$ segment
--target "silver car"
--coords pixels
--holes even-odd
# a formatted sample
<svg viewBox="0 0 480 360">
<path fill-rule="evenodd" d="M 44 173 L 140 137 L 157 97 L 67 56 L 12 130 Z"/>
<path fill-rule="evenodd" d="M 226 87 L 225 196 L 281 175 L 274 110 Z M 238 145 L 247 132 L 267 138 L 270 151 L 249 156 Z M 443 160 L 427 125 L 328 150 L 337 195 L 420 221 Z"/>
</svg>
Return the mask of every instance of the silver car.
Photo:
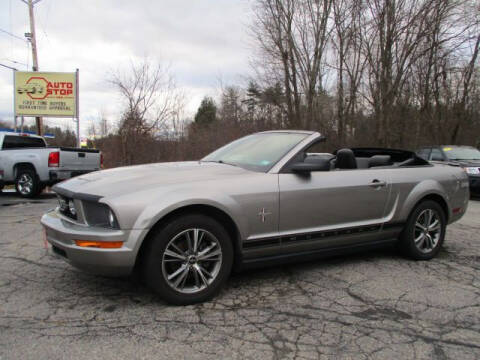
<svg viewBox="0 0 480 360">
<path fill-rule="evenodd" d="M 384 149 L 342 149 L 333 154 L 315 152 L 316 145 L 324 139 L 319 133 L 303 131 L 270 131 L 247 136 L 222 147 L 199 161 L 151 164 L 118 168 L 91 173 L 61 183 L 53 187 L 59 198 L 59 206 L 43 216 L 41 221 L 53 251 L 76 267 L 91 273 L 119 276 L 138 272 L 149 286 L 167 301 L 176 304 L 189 304 L 207 300 L 214 296 L 225 282 L 232 270 L 323 256 L 356 250 L 395 245 L 411 258 L 426 261 L 437 255 L 443 243 L 447 224 L 457 221 L 466 212 L 469 196 L 468 176 L 459 167 L 430 163 L 407 151 Z"/>
</svg>

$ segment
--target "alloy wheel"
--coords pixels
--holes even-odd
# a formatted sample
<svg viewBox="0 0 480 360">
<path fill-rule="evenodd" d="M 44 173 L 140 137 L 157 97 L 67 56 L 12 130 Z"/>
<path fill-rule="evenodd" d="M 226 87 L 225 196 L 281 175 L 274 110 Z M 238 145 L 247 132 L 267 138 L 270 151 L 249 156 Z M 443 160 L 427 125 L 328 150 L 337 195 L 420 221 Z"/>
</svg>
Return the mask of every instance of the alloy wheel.
<svg viewBox="0 0 480 360">
<path fill-rule="evenodd" d="M 437 245 L 440 239 L 442 230 L 442 226 L 441 219 L 439 215 L 436 210 L 432 209 L 424 209 L 418 216 L 415 223 L 414 232 L 414 242 L 417 249 L 424 253 L 428 253 L 432 251 Z"/>
<path fill-rule="evenodd" d="M 167 283 L 176 291 L 190 294 L 199 292 L 207 288 L 217 277 L 222 265 L 222 250 L 219 241 L 213 234 L 206 230 L 197 228 L 192 228 L 181 232 L 173 237 L 167 245 L 163 254 L 162 265 L 162 273 Z"/>
<path fill-rule="evenodd" d="M 27 195 L 31 193 L 33 188 L 34 183 L 33 182 L 33 178 L 28 174 L 22 174 L 19 179 L 18 182 L 18 191 L 23 195 Z"/>
</svg>

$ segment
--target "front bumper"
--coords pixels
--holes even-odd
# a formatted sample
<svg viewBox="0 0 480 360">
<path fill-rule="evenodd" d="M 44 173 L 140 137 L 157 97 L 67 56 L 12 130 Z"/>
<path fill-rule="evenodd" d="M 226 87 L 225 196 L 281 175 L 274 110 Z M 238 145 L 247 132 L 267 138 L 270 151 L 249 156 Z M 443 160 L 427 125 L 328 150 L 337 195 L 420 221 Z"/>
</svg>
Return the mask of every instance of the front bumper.
<svg viewBox="0 0 480 360">
<path fill-rule="evenodd" d="M 42 216 L 41 222 L 45 230 L 46 239 L 52 246 L 53 253 L 65 260 L 75 267 L 84 271 L 95 274 L 109 276 L 125 276 L 132 273 L 135 263 L 140 243 L 146 234 L 146 230 L 117 230 L 79 225 L 72 222 L 65 218 L 53 210 Z M 75 240 L 107 241 L 121 241 L 125 244 L 120 248 L 114 249 L 102 249 L 96 248 L 80 247 L 75 244 Z"/>
</svg>

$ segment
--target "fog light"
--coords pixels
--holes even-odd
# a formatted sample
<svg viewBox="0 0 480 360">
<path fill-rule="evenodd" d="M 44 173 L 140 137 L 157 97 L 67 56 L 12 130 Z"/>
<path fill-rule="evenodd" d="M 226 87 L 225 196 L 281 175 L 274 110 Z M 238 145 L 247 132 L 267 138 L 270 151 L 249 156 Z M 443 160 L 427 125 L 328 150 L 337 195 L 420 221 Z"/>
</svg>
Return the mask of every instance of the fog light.
<svg viewBox="0 0 480 360">
<path fill-rule="evenodd" d="M 121 248 L 123 244 L 123 242 L 105 242 L 97 241 L 79 240 L 75 240 L 75 244 L 78 246 L 82 247 L 103 248 L 109 248 L 107 249 L 116 248 Z"/>
</svg>

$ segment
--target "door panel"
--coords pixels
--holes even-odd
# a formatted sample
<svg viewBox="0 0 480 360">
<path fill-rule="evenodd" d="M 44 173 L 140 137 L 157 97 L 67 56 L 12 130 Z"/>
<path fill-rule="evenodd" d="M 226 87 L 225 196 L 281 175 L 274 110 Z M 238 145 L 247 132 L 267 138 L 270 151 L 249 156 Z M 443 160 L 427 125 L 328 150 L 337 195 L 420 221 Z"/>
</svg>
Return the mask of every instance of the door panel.
<svg viewBox="0 0 480 360">
<path fill-rule="evenodd" d="M 313 172 L 309 175 L 285 174 L 279 174 L 280 200 L 280 214 L 279 227 L 280 233 L 301 233 L 325 229 L 351 227 L 382 223 L 390 188 L 386 171 L 382 169 L 357 169 L 353 170 L 337 170 L 326 172 Z M 376 184 L 371 183 L 378 180 Z"/>
</svg>

